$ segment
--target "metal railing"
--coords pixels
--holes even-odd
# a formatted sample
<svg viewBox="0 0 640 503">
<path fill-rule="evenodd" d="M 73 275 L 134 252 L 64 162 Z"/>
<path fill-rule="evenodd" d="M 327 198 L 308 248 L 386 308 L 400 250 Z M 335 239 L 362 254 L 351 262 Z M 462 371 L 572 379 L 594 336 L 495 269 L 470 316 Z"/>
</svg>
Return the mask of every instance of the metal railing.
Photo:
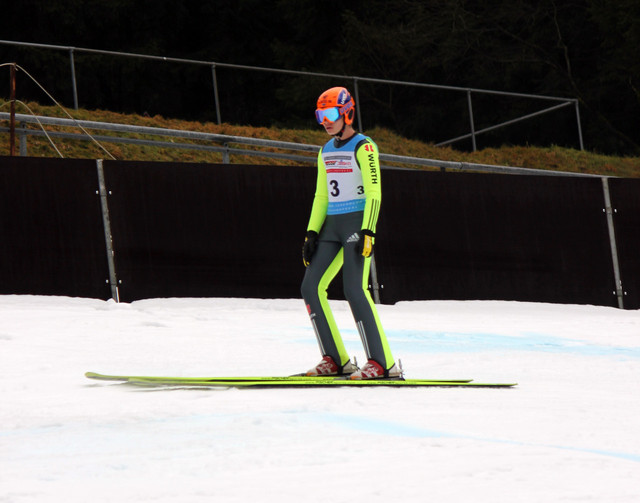
<svg viewBox="0 0 640 503">
<path fill-rule="evenodd" d="M 79 53 L 113 56 L 211 67 L 213 92 L 215 103 L 217 123 L 222 124 L 217 73 L 217 68 L 225 68 L 249 71 L 254 71 L 323 78 L 336 78 L 352 82 L 356 103 L 359 103 L 359 82 L 404 86 L 461 92 L 466 94 L 469 119 L 469 133 L 438 143 L 438 146 L 450 144 L 466 139 L 471 139 L 473 151 L 477 150 L 476 138 L 481 134 L 533 118 L 569 106 L 573 106 L 575 111 L 578 141 L 580 150 L 584 150 L 584 145 L 581 124 L 578 99 L 532 94 L 518 93 L 472 88 L 429 84 L 425 83 L 390 80 L 343 75 L 280 69 L 223 63 L 208 61 L 158 56 L 55 45 L 0 40 L 1 44 L 38 49 L 63 50 L 69 53 L 71 72 L 71 83 L 73 92 L 74 108 L 78 109 L 78 98 L 74 54 Z M 484 128 L 476 131 L 472 96 L 475 94 L 496 95 L 508 97 L 522 98 L 555 102 L 556 104 L 538 111 Z M 361 107 L 356 107 L 357 117 L 357 123 L 362 131 Z"/>
<path fill-rule="evenodd" d="M 39 129 L 28 129 L 24 126 L 31 124 L 64 127 L 78 129 L 80 126 L 88 130 L 106 131 L 183 139 L 207 143 L 182 143 L 161 140 L 102 135 L 91 135 L 96 141 L 170 148 L 187 149 L 222 153 L 224 163 L 230 163 L 230 155 L 244 155 L 278 159 L 315 164 L 320 146 L 307 144 L 221 134 L 153 127 L 70 119 L 22 114 L 15 114 L 15 121 L 20 125 L 15 131 L 20 141 L 20 155 L 27 155 L 26 138 L 30 136 L 45 136 L 45 132 Z M 417 167 L 438 168 L 442 170 L 469 171 L 510 174 L 529 174 L 547 176 L 568 176 L 599 177 L 599 175 L 535 169 L 423 158 L 381 153 L 380 158 L 383 167 L 389 169 L 411 169 Z M 47 131 L 47 135 L 54 138 L 91 141 L 90 137 L 84 134 L 58 131 Z M 276 149 L 281 152 L 274 152 L 234 147 L 230 145 L 242 145 L 265 149 Z M 0 112 L 0 120 L 10 120 L 10 113 Z M 9 127 L 0 127 L 0 131 L 9 132 Z M 312 155 L 303 155 L 291 152 L 307 153 Z"/>
</svg>

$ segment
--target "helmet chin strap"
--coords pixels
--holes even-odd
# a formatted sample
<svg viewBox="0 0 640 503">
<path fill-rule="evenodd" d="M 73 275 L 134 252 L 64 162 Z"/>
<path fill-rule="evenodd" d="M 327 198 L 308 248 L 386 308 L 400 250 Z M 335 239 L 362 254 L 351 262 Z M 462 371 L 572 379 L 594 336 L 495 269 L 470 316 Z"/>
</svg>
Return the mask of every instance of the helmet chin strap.
<svg viewBox="0 0 640 503">
<path fill-rule="evenodd" d="M 343 122 L 343 124 L 340 130 L 335 134 L 333 136 L 338 139 L 342 139 L 342 135 L 343 135 L 347 124 L 346 121 L 346 117 L 344 116 L 342 116 Z"/>
<path fill-rule="evenodd" d="M 342 115 L 343 120 L 343 124 L 342 127 L 339 132 L 333 135 L 337 139 L 341 140 L 347 125 L 346 120 L 346 115 Z M 352 108 L 347 112 L 348 113 L 352 119 L 354 113 L 354 109 Z"/>
<path fill-rule="evenodd" d="M 339 132 L 333 135 L 335 138 L 340 139 L 341 139 L 343 134 L 346 127 L 346 121 L 343 120 L 343 125 Z"/>
</svg>

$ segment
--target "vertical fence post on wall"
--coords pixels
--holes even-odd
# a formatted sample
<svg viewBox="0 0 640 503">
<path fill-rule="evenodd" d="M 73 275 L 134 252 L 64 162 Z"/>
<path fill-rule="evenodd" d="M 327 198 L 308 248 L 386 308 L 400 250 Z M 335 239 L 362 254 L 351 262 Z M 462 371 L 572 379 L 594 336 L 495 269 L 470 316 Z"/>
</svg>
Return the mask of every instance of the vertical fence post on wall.
<svg viewBox="0 0 640 503">
<path fill-rule="evenodd" d="M 79 106 L 78 103 L 78 99 L 77 86 L 75 69 L 74 52 L 74 48 L 69 48 L 70 60 L 71 69 L 72 85 L 74 104 L 74 109 L 77 110 Z"/>
<path fill-rule="evenodd" d="M 215 106 L 216 110 L 217 124 L 220 125 L 221 123 L 221 116 L 219 100 L 217 79 L 216 66 L 215 62 L 211 65 L 212 69 L 212 74 L 214 94 Z"/>
<path fill-rule="evenodd" d="M 474 119 L 472 103 L 471 89 L 467 89 L 467 101 L 469 114 L 470 126 L 472 145 L 473 152 L 477 152 L 477 150 Z"/>
<path fill-rule="evenodd" d="M 608 181 L 608 177 L 602 177 L 603 190 L 604 194 L 605 207 L 603 211 L 606 213 L 613 267 L 615 283 L 615 292 L 613 292 L 617 298 L 619 308 L 623 310 L 624 306 L 623 298 L 624 294 L 622 285 L 617 248 L 613 218 L 614 210 L 612 206 Z"/>
<path fill-rule="evenodd" d="M 108 193 L 105 181 L 103 163 L 102 159 L 96 160 L 99 186 L 99 193 L 101 205 L 104 231 L 107 257 L 109 276 L 107 281 L 110 285 L 113 300 L 119 303 L 119 291 L 115 265 L 114 253 L 108 204 Z"/>
</svg>

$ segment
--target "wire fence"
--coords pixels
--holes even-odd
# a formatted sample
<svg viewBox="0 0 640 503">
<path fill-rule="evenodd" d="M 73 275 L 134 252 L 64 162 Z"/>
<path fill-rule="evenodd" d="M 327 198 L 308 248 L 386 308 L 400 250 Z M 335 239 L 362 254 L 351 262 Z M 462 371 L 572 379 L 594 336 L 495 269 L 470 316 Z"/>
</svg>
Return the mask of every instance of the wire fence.
<svg viewBox="0 0 640 503">
<path fill-rule="evenodd" d="M 568 107 L 574 109 L 578 144 L 580 149 L 584 150 L 579 104 L 577 99 L 543 95 L 511 92 L 403 81 L 334 74 L 301 71 L 233 64 L 210 61 L 187 59 L 159 56 L 56 45 L 0 40 L 0 44 L 37 50 L 67 51 L 69 56 L 71 86 L 73 94 L 74 109 L 79 107 L 78 85 L 76 69 L 75 54 L 80 53 L 88 55 L 105 55 L 120 58 L 131 58 L 175 64 L 183 64 L 209 68 L 211 73 L 211 83 L 217 123 L 223 122 L 218 73 L 218 69 L 223 68 L 237 71 L 264 72 L 295 77 L 304 77 L 322 79 L 339 79 L 344 82 L 350 82 L 356 103 L 360 103 L 360 84 L 364 83 L 448 91 L 464 94 L 466 100 L 469 132 L 437 143 L 438 146 L 448 145 L 470 139 L 473 151 L 477 151 L 477 140 L 478 136 L 519 123 Z M 477 128 L 478 119 L 474 107 L 474 98 L 482 95 L 515 98 L 552 103 L 552 105 L 493 125 Z M 363 121 L 361 113 L 361 107 L 357 105 L 357 125 L 362 130 Z"/>
</svg>

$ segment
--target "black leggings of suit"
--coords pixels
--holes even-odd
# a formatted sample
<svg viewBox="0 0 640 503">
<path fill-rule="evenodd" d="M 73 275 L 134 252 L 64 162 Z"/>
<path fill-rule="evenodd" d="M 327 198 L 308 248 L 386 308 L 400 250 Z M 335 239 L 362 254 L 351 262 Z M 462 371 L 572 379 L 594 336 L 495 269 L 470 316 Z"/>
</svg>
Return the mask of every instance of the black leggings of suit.
<svg viewBox="0 0 640 503">
<path fill-rule="evenodd" d="M 367 288 L 371 259 L 364 257 L 356 251 L 361 231 L 363 211 L 338 215 L 328 215 L 319 236 L 318 246 L 305 273 L 301 289 L 322 354 L 331 356 L 339 365 L 343 365 L 350 359 L 328 304 L 327 289 L 341 268 L 343 273 L 343 290 L 350 307 L 368 359 L 373 359 L 387 369 L 394 365 L 393 359 L 373 301 Z"/>
</svg>

